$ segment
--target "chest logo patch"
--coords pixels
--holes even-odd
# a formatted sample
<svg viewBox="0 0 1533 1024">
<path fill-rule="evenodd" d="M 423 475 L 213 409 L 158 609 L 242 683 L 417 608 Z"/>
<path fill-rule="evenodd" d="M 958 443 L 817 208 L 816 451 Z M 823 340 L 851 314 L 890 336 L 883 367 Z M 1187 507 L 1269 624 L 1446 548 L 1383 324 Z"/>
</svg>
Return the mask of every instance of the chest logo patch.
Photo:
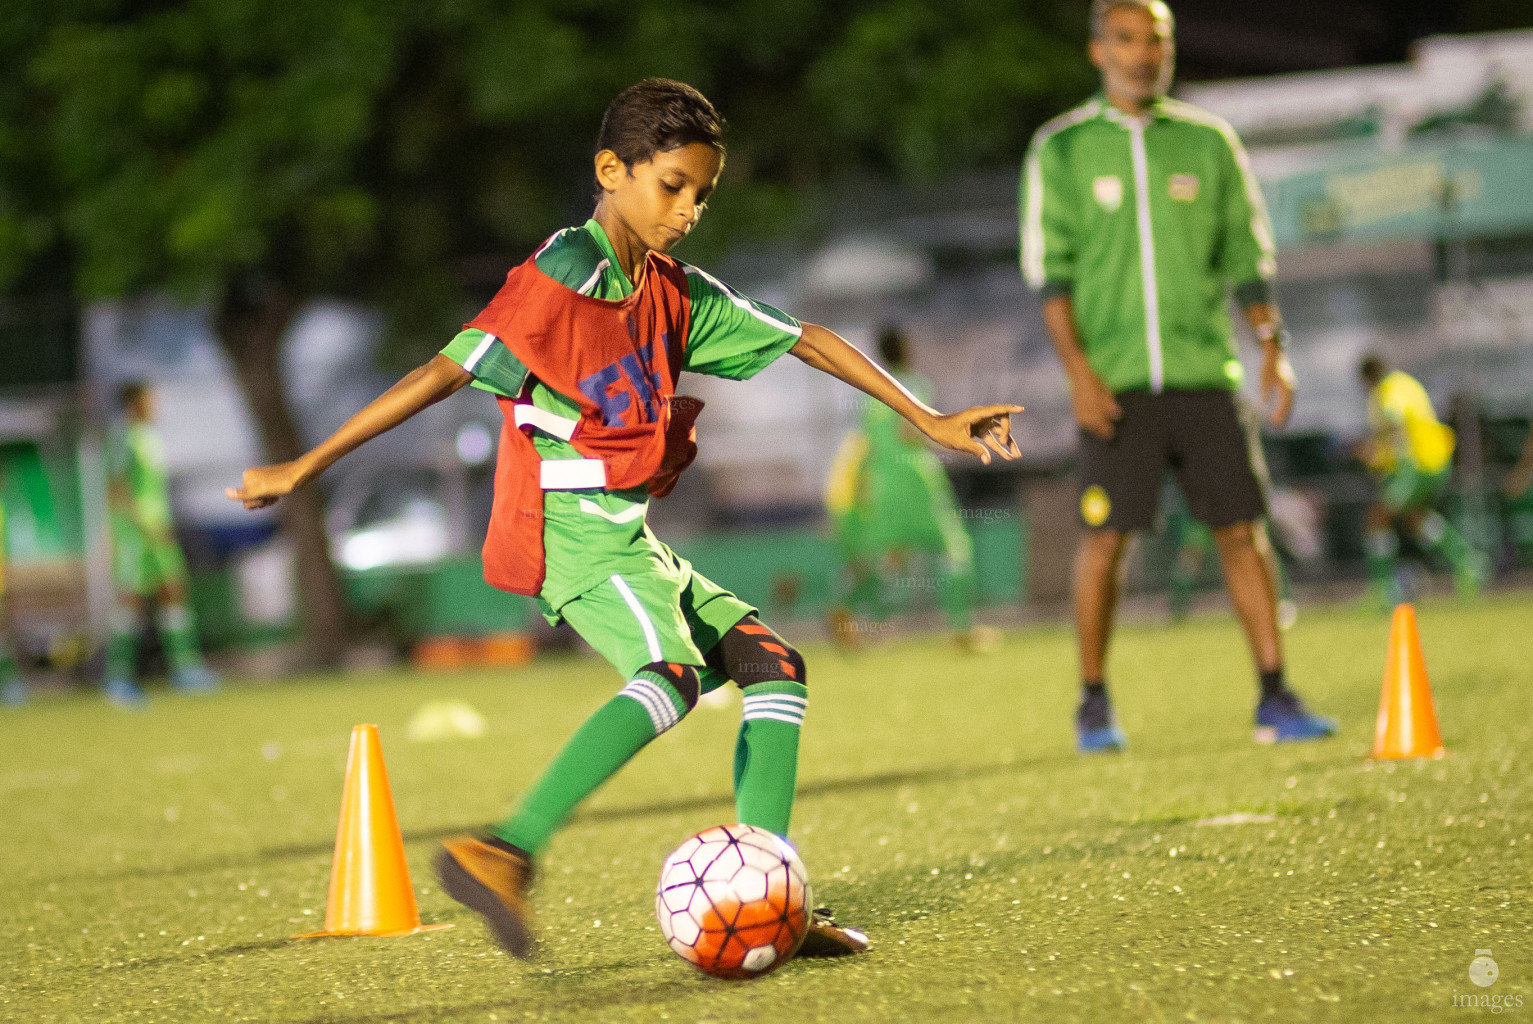
<svg viewBox="0 0 1533 1024">
<path fill-rule="evenodd" d="M 1096 177 L 1093 182 L 1093 194 L 1096 201 L 1103 209 L 1109 212 L 1114 212 L 1121 206 L 1123 199 L 1123 182 L 1121 178 L 1115 175 L 1106 175 Z"/>
<path fill-rule="evenodd" d="M 1169 177 L 1168 189 L 1169 197 L 1175 201 L 1189 203 L 1196 201 L 1200 188 L 1200 179 L 1194 174 L 1175 174 Z"/>
</svg>

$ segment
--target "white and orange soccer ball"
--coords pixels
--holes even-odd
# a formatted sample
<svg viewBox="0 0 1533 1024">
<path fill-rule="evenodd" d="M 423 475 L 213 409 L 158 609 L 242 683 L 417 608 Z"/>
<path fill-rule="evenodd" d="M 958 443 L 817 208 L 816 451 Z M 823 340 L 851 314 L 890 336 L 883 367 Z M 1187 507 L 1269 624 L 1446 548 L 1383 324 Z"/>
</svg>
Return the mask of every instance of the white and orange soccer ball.
<svg viewBox="0 0 1533 1024">
<path fill-rule="evenodd" d="M 674 952 L 706 974 L 725 979 L 747 979 L 766 974 L 791 958 L 802 944 L 810 923 L 811 896 L 807 870 L 789 843 L 763 829 L 741 824 L 714 826 L 686 840 L 664 861 L 655 898 L 661 933 Z"/>
</svg>

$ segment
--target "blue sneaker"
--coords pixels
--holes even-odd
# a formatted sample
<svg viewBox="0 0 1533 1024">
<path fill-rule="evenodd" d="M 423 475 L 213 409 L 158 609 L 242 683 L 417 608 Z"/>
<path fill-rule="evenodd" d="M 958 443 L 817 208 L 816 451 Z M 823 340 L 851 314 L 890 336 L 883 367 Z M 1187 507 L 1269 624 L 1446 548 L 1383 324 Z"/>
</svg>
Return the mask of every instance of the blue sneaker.
<svg viewBox="0 0 1533 1024">
<path fill-rule="evenodd" d="M 219 676 L 203 664 L 184 666 L 171 674 L 171 684 L 176 691 L 188 694 L 202 694 L 214 692 L 219 689 Z"/>
<path fill-rule="evenodd" d="M 1335 720 L 1312 713 L 1295 693 L 1286 689 L 1278 693 L 1262 698 L 1257 707 L 1254 739 L 1260 743 L 1296 742 L 1326 738 L 1337 734 L 1338 726 Z"/>
<path fill-rule="evenodd" d="M 128 710 L 142 710 L 147 707 L 147 698 L 141 687 L 132 679 L 124 677 L 107 678 L 102 685 L 102 693 L 106 700 L 120 708 Z"/>
<path fill-rule="evenodd" d="M 28 701 L 25 683 L 20 676 L 13 676 L 0 685 L 0 705 L 14 707 L 23 705 Z"/>
<path fill-rule="evenodd" d="M 1109 697 L 1104 690 L 1085 693 L 1076 714 L 1077 750 L 1082 753 L 1119 752 L 1126 748 L 1126 738 L 1117 725 Z"/>
</svg>

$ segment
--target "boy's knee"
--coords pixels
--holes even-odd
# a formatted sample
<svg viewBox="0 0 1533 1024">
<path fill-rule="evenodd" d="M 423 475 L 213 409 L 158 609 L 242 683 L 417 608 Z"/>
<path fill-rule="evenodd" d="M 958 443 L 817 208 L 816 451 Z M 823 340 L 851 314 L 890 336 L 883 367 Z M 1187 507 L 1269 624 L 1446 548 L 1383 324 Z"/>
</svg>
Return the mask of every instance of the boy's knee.
<svg viewBox="0 0 1533 1024">
<path fill-rule="evenodd" d="M 786 653 L 782 659 L 785 666 L 785 675 L 792 681 L 807 686 L 807 669 L 806 664 L 800 652 L 789 644 L 783 643 Z"/>
<path fill-rule="evenodd" d="M 740 621 L 726 633 L 712 654 L 718 667 L 741 688 L 764 682 L 789 681 L 803 685 L 807 684 L 805 661 L 797 649 L 767 627 L 753 614 Z"/>
<path fill-rule="evenodd" d="M 689 713 L 697 704 L 700 693 L 700 677 L 694 666 L 665 662 L 656 662 L 645 666 L 638 671 L 656 675 L 666 680 L 684 705 L 681 715 Z"/>
<path fill-rule="evenodd" d="M 1257 546 L 1255 524 L 1248 521 L 1217 528 L 1212 531 L 1218 547 L 1224 551 L 1233 551 Z"/>
</svg>

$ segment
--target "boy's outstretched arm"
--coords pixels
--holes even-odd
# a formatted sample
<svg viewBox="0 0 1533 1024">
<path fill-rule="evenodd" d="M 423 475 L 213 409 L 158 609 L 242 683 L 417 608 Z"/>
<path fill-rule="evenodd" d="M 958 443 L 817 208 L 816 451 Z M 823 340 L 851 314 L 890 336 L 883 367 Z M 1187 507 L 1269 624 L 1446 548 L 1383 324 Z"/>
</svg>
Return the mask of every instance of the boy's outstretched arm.
<svg viewBox="0 0 1533 1024">
<path fill-rule="evenodd" d="M 802 337 L 790 352 L 807 364 L 832 375 L 884 403 L 907 420 L 930 439 L 947 448 L 977 455 L 986 466 L 991 462 L 991 450 L 1008 460 L 1019 457 L 1020 452 L 1010 433 L 1010 414 L 1023 411 L 1018 405 L 992 405 L 975 407 L 945 416 L 916 399 L 888 373 L 835 333 L 821 326 L 804 323 Z"/>
<path fill-rule="evenodd" d="M 451 395 L 473 380 L 473 376 L 447 356 L 437 355 L 432 360 L 413 371 L 343 424 L 332 436 L 304 455 L 290 462 L 245 470 L 241 488 L 226 488 L 226 496 L 250 509 L 265 507 L 316 477 L 336 461 L 368 440 L 398 425 L 425 408 Z"/>
</svg>

